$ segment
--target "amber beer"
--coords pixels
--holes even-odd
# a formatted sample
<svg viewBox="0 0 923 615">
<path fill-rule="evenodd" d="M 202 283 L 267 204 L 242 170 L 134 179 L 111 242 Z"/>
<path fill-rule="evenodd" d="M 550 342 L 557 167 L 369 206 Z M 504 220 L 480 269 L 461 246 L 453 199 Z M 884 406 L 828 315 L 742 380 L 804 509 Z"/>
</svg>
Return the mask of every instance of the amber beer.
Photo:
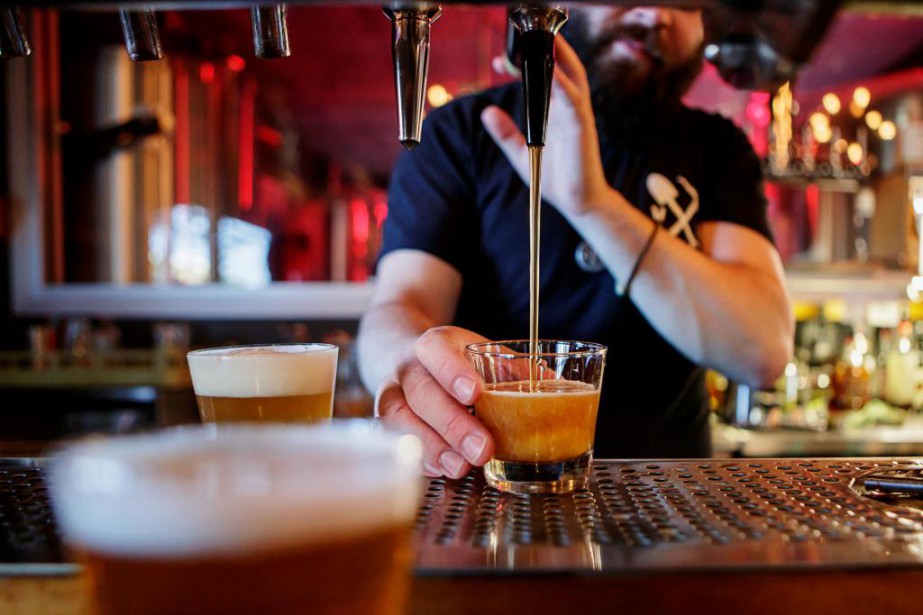
<svg viewBox="0 0 923 615">
<path fill-rule="evenodd" d="M 268 421 L 273 422 L 316 422 L 330 419 L 332 415 L 337 357 L 337 347 L 329 344 L 280 344 L 273 345 L 241 346 L 200 350 L 189 353 L 188 360 L 201 418 L 206 422 Z"/>
<path fill-rule="evenodd" d="M 535 383 L 534 390 L 530 390 L 530 382 L 524 381 L 488 384 L 476 407 L 477 416 L 494 436 L 495 447 L 494 458 L 501 462 L 553 463 L 586 455 L 592 450 L 600 393 L 590 384 L 565 380 L 542 380 Z"/>
<path fill-rule="evenodd" d="M 211 426 L 79 444 L 56 457 L 51 466 L 53 501 L 67 543 L 84 569 L 97 615 L 210 614 L 225 613 L 398 615 L 405 601 L 411 563 L 410 528 L 419 492 L 420 445 L 416 440 L 354 425 L 285 426 L 273 425 Z"/>
<path fill-rule="evenodd" d="M 467 352 L 483 381 L 483 393 L 475 405 L 475 414 L 493 436 L 495 453 L 484 469 L 486 482 L 501 490 L 522 493 L 556 493 L 570 491 L 585 484 L 590 468 L 606 348 L 598 344 L 549 340 L 513 340 L 469 345 Z"/>
</svg>

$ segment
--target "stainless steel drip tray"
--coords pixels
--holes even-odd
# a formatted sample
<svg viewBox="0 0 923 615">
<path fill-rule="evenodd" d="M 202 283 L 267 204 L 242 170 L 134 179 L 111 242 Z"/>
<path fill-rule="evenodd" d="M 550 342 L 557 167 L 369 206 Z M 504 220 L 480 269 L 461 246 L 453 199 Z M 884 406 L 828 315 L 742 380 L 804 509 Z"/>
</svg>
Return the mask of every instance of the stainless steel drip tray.
<svg viewBox="0 0 923 615">
<path fill-rule="evenodd" d="M 567 572 L 582 574 L 721 570 L 725 571 L 886 568 L 923 568 L 923 512 L 900 501 L 876 501 L 867 495 L 855 479 L 870 472 L 901 472 L 923 467 L 917 459 L 766 459 L 762 460 L 596 461 L 589 487 L 567 495 L 521 496 L 500 493 L 486 485 L 479 470 L 460 480 L 431 479 L 422 495 L 415 526 L 416 573 L 420 576 L 463 573 L 488 574 Z M 66 562 L 50 507 L 42 459 L 0 458 L 0 575 L 70 574 L 78 568 Z"/>
<path fill-rule="evenodd" d="M 853 484 L 854 478 L 865 472 L 920 467 L 915 459 L 837 459 L 833 460 L 767 459 L 732 461 L 691 460 L 677 461 L 596 461 L 589 487 L 567 495 L 525 496 L 502 494 L 486 485 L 478 471 L 459 481 L 430 480 L 417 516 L 417 570 L 419 574 L 578 571 L 633 572 L 780 569 L 845 569 L 923 566 L 923 511 L 866 498 Z"/>
</svg>

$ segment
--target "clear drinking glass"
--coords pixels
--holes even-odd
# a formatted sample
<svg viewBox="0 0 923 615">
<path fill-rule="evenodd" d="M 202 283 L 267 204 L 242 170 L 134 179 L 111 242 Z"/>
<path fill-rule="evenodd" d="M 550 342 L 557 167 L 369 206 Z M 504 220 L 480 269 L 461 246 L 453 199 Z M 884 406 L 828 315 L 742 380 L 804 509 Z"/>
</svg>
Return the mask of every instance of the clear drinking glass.
<svg viewBox="0 0 923 615">
<path fill-rule="evenodd" d="M 332 417 L 338 350 L 336 345 L 317 343 L 251 345 L 204 349 L 188 353 L 187 358 L 201 418 L 205 422 L 265 421 L 270 422 L 308 422 L 329 421 Z"/>
<path fill-rule="evenodd" d="M 485 467 L 486 482 L 498 489 L 518 493 L 556 493 L 570 491 L 585 484 L 591 464 L 600 391 L 607 349 L 604 345 L 575 341 L 539 340 L 534 352 L 530 352 L 528 339 L 471 344 L 466 352 L 483 381 L 484 393 L 475 405 L 475 414 L 490 432 L 495 442 L 494 456 Z"/>
<path fill-rule="evenodd" d="M 411 529 L 420 493 L 420 442 L 411 436 L 398 436 L 367 425 L 209 424 L 113 438 L 86 440 L 64 447 L 50 460 L 49 471 L 54 509 L 68 547 L 86 573 L 96 615 L 271 613 L 302 614 L 319 613 L 398 615 L 404 605 L 412 560 Z"/>
</svg>

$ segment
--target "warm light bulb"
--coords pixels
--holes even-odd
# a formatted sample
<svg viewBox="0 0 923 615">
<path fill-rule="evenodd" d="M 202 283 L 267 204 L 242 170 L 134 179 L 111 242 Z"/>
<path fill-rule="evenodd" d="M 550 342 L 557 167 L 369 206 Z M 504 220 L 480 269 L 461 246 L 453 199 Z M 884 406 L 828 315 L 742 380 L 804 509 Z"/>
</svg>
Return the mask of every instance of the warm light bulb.
<svg viewBox="0 0 923 615">
<path fill-rule="evenodd" d="M 429 87 L 427 91 L 427 99 L 432 107 L 439 107 L 452 100 L 452 96 L 442 84 L 434 84 Z"/>
<path fill-rule="evenodd" d="M 864 151 L 862 146 L 858 143 L 853 142 L 849 145 L 847 149 L 847 156 L 851 163 L 855 165 L 859 165 L 861 163 L 864 156 Z"/>
<path fill-rule="evenodd" d="M 830 122 L 829 118 L 825 114 L 818 112 L 812 114 L 809 118 L 809 122 L 811 126 L 815 131 L 821 128 L 830 128 Z"/>
<path fill-rule="evenodd" d="M 849 144 L 847 140 L 841 138 L 836 141 L 833 145 L 833 149 L 835 153 L 840 154 L 846 153 Z"/>
<path fill-rule="evenodd" d="M 832 140 L 833 134 L 831 129 L 829 125 L 819 125 L 813 127 L 813 134 L 816 141 L 820 143 L 828 143 Z"/>
<path fill-rule="evenodd" d="M 887 141 L 893 140 L 896 137 L 897 131 L 896 125 L 890 121 L 883 121 L 878 130 L 878 133 L 881 139 Z"/>
<path fill-rule="evenodd" d="M 871 94 L 868 88 L 861 86 L 856 88 L 853 94 L 853 100 L 854 104 L 863 109 L 867 108 L 871 99 Z"/>
<path fill-rule="evenodd" d="M 865 117 L 865 121 L 868 127 L 872 130 L 877 131 L 880 127 L 883 121 L 883 117 L 881 113 L 875 110 L 872 110 L 867 113 Z"/>
<path fill-rule="evenodd" d="M 822 104 L 825 110 L 831 115 L 836 115 L 841 109 L 841 102 L 837 95 L 832 93 L 828 93 L 823 96 L 822 100 Z"/>
</svg>

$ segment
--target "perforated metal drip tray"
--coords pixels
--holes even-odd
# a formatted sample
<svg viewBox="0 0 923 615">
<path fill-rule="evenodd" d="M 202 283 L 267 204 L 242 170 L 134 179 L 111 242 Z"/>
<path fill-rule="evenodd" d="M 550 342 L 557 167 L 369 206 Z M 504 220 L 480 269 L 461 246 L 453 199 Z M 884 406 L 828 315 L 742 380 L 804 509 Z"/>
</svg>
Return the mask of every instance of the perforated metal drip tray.
<svg viewBox="0 0 923 615">
<path fill-rule="evenodd" d="M 421 499 L 415 529 L 416 569 L 419 576 L 455 572 L 609 571 L 708 570 L 901 567 L 923 567 L 923 511 L 915 507 L 921 501 L 890 496 L 880 502 L 868 495 L 860 479 L 866 473 L 899 472 L 922 468 L 915 460 L 885 459 L 820 460 L 776 459 L 732 461 L 595 462 L 589 488 L 565 495 L 523 496 L 503 494 L 487 486 L 478 470 L 459 481 L 431 479 Z M 64 561 L 60 540 L 50 509 L 41 460 L 0 458 L 0 574 L 60 574 L 77 570 Z"/>
<path fill-rule="evenodd" d="M 27 458 L 0 458 L 0 574 L 66 574 L 76 571 L 76 566 L 65 561 L 59 534 L 52 515 L 44 475 L 43 460 Z"/>
<path fill-rule="evenodd" d="M 478 471 L 459 481 L 431 480 L 422 500 L 416 523 L 418 574 L 437 574 L 448 571 L 603 571 L 616 572 L 686 570 L 821 569 L 826 568 L 923 567 L 923 511 L 892 500 L 883 503 L 867 496 L 860 477 L 867 473 L 920 467 L 915 460 L 877 459 L 816 460 L 772 459 L 732 461 L 691 460 L 655 462 L 596 461 L 589 487 L 567 495 L 525 496 L 503 494 L 487 486 Z"/>
</svg>

